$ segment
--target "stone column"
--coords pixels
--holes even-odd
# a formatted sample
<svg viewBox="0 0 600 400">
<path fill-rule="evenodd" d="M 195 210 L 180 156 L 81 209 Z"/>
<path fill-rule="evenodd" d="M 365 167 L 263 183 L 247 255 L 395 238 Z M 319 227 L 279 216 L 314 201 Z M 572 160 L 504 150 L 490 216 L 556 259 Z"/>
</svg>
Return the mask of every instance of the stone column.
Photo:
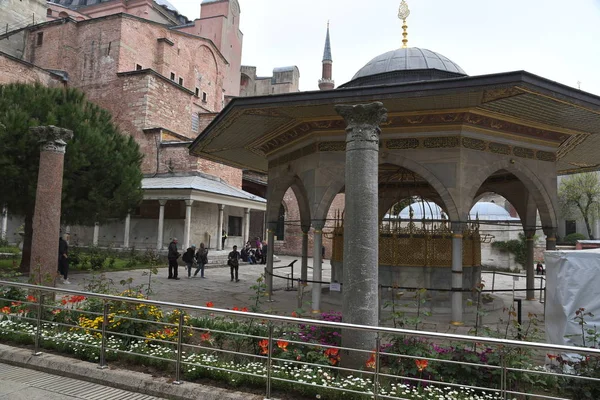
<svg viewBox="0 0 600 400">
<path fill-rule="evenodd" d="M 93 246 L 98 246 L 99 240 L 99 226 L 100 226 L 98 222 L 97 221 L 94 225 L 93 236 L 93 243 L 92 241 Z"/>
<path fill-rule="evenodd" d="M 321 301 L 322 287 L 322 283 L 315 283 L 322 281 L 322 230 L 324 226 L 324 221 L 313 221 L 314 230 L 313 233 L 313 271 L 312 280 L 314 281 L 312 284 L 312 303 L 311 307 L 313 315 L 321 313 L 321 309 L 320 305 Z"/>
<path fill-rule="evenodd" d="M 218 219 L 217 240 L 217 247 L 216 245 L 217 250 L 224 250 L 222 244 L 222 237 L 224 214 L 224 205 L 220 204 L 218 206 Z"/>
<path fill-rule="evenodd" d="M 535 296 L 534 259 L 534 247 L 535 243 L 534 241 L 535 231 L 525 230 L 526 242 L 526 290 L 526 300 L 534 300 Z"/>
<path fill-rule="evenodd" d="M 73 132 L 69 130 L 52 126 L 31 127 L 32 134 L 39 138 L 41 145 L 41 151 L 34 212 L 30 270 L 34 283 L 49 286 L 54 285 L 57 274 L 58 258 L 58 244 L 60 232 L 61 206 L 64 163 L 64 156 L 66 149 L 66 141 L 73 137 Z"/>
<path fill-rule="evenodd" d="M 546 250 L 556 250 L 556 234 L 557 230 L 556 228 L 552 228 L 550 229 L 544 229 L 544 233 L 546 234 Z"/>
<path fill-rule="evenodd" d="M 194 200 L 185 200 L 186 208 L 186 213 L 184 229 L 184 241 L 183 246 L 184 250 L 188 249 L 190 247 L 191 237 L 190 239 L 191 233 L 191 226 L 192 210 L 192 206 L 194 202 Z"/>
<path fill-rule="evenodd" d="M 463 241 L 462 226 L 459 224 L 453 224 L 452 245 L 452 282 L 451 305 L 451 324 L 457 326 L 463 325 L 463 260 Z"/>
<path fill-rule="evenodd" d="M 378 326 L 378 275 L 379 263 L 378 256 L 379 234 L 378 200 L 379 124 L 387 119 L 387 111 L 380 102 L 362 105 L 337 105 L 334 110 L 346 120 L 345 209 L 343 272 L 343 314 L 344 322 L 354 324 Z M 342 346 L 372 351 L 376 346 L 376 333 L 363 331 L 344 331 L 342 335 Z M 356 367 L 363 366 L 368 358 L 365 354 L 346 351 L 342 358 L 344 365 Z M 315 254 L 321 253 L 321 243 L 315 239 Z"/>
<path fill-rule="evenodd" d="M 2 215 L 1 232 L 0 237 L 2 240 L 6 240 L 7 236 L 7 230 L 8 214 L 8 210 L 6 206 L 2 208 Z"/>
<path fill-rule="evenodd" d="M 301 272 L 301 280 L 306 287 L 306 282 L 308 279 L 308 232 L 310 229 L 310 227 L 302 226 L 302 249 Z"/>
<path fill-rule="evenodd" d="M 132 214 L 128 213 L 125 220 L 124 238 L 124 242 L 123 247 L 127 249 L 130 247 L 130 233 L 131 219 L 131 215 Z"/>
<path fill-rule="evenodd" d="M 159 213 L 157 241 L 157 250 L 162 250 L 163 248 L 164 222 L 164 209 L 167 202 L 167 200 L 159 200 Z"/>
<path fill-rule="evenodd" d="M 244 247 L 245 245 L 249 240 L 250 219 L 250 209 L 248 208 L 244 208 L 244 212 L 243 233 L 243 243 Z"/>
</svg>

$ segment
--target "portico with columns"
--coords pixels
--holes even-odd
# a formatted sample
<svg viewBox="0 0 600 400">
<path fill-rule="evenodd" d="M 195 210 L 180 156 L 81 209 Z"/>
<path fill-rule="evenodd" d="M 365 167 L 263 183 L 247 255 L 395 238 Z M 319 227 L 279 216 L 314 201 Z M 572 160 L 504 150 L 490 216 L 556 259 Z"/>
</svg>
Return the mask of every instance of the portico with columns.
<svg viewBox="0 0 600 400">
<path fill-rule="evenodd" d="M 201 243 L 213 250 L 223 250 L 221 238 L 223 229 L 228 235 L 225 245 L 225 251 L 234 245 L 241 246 L 249 240 L 250 218 L 252 212 L 264 212 L 266 208 L 266 200 L 236 188 L 217 178 L 202 173 L 183 176 L 144 178 L 143 183 L 144 195 L 142 203 L 134 210 L 130 212 L 124 221 L 114 221 L 110 223 L 91 227 L 71 227 L 71 242 L 83 245 L 96 245 L 104 247 L 147 249 L 151 248 L 165 252 L 172 238 L 178 238 L 180 249 Z"/>
</svg>

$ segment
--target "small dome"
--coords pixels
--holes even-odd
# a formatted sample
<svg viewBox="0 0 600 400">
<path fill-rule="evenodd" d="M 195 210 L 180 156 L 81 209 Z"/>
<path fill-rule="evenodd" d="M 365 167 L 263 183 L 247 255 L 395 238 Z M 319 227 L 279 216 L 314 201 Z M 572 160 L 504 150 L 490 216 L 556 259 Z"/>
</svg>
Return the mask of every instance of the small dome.
<svg viewBox="0 0 600 400">
<path fill-rule="evenodd" d="M 425 49 L 413 47 L 411 48 L 402 48 L 384 53 L 374 58 L 370 61 L 355 74 L 351 81 L 342 86 L 347 87 L 406 82 L 425 80 L 443 79 L 467 76 L 466 72 L 457 64 L 441 54 Z"/>
<path fill-rule="evenodd" d="M 520 220 L 517 218 L 511 217 L 508 211 L 494 203 L 490 202 L 479 202 L 474 205 L 470 211 L 470 219 L 474 220 L 478 217 L 481 221 L 485 220 L 500 221 Z M 403 209 L 400 214 L 401 219 L 410 219 L 410 206 L 413 209 L 413 220 L 419 220 L 423 219 L 423 215 L 427 219 L 431 219 L 438 220 L 442 219 L 442 210 L 438 205 L 432 202 L 415 202 L 412 205 Z M 385 218 L 394 218 L 390 215 L 386 215 Z"/>
</svg>

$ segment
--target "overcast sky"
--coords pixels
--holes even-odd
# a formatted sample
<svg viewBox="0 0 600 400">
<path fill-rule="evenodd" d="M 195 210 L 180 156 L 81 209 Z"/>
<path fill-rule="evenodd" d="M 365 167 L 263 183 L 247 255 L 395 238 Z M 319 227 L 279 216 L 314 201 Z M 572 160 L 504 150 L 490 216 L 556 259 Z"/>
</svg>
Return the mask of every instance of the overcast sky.
<svg viewBox="0 0 600 400">
<path fill-rule="evenodd" d="M 458 64 L 470 75 L 477 75 L 522 70 L 577 88 L 579 80 L 582 90 L 600 95 L 600 0 L 408 0 L 411 15 L 408 20 L 409 46 L 425 48 L 444 55 Z M 401 47 L 401 23 L 397 17 L 399 0 L 239 0 L 241 11 L 241 29 L 244 35 L 242 64 L 257 66 L 259 76 L 269 76 L 274 67 L 297 65 L 300 70 L 300 90 L 318 90 L 317 82 L 320 76 L 327 21 L 330 20 L 334 78 L 337 86 L 350 80 L 357 71 L 376 55 Z M 201 0 L 169 0 L 182 13 L 192 20 L 199 17 Z"/>
</svg>

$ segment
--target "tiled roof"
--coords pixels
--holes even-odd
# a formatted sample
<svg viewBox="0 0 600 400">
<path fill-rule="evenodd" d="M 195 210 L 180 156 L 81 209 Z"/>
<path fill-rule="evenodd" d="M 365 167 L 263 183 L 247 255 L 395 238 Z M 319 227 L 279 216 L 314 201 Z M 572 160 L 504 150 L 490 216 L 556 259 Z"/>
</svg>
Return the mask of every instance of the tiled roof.
<svg viewBox="0 0 600 400">
<path fill-rule="evenodd" d="M 266 200 L 260 197 L 244 191 L 228 184 L 220 179 L 198 174 L 200 175 L 176 176 L 169 175 L 167 176 L 160 176 L 144 178 L 142 181 L 142 186 L 143 190 L 175 189 L 188 189 L 218 194 L 241 199 L 250 200 L 266 204 Z"/>
</svg>

